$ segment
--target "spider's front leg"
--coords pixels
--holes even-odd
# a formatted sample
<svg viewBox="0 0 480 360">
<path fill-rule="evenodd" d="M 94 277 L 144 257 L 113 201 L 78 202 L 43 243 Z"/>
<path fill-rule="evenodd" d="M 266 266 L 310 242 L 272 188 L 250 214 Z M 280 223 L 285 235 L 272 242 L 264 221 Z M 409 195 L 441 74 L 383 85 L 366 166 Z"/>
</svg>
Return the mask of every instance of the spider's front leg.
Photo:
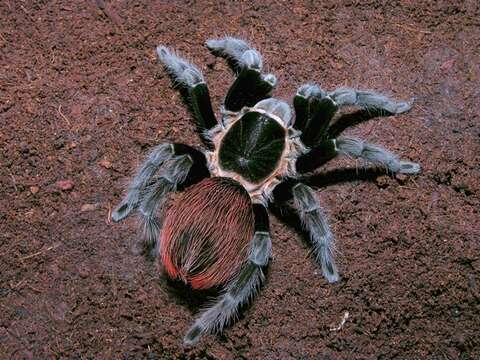
<svg viewBox="0 0 480 360">
<path fill-rule="evenodd" d="M 324 139 L 326 135 L 326 130 L 337 109 L 337 105 L 332 98 L 325 93 L 321 88 L 316 85 L 310 84 L 305 84 L 298 89 L 293 101 L 296 115 L 294 127 L 302 132 L 301 137 L 302 142 L 309 147 L 316 145 Z"/>
<path fill-rule="evenodd" d="M 245 41 L 229 37 L 226 38 L 217 40 L 212 39 L 207 41 L 207 46 L 211 51 L 234 61 L 237 66 L 239 71 L 236 79 L 230 88 L 224 102 L 224 106 L 227 111 L 239 111 L 245 106 L 251 107 L 261 100 L 270 97 L 271 92 L 277 83 L 276 77 L 272 74 L 261 74 L 263 64 L 261 56 L 259 52 L 249 46 Z"/>
<path fill-rule="evenodd" d="M 156 216 L 156 212 L 161 204 L 164 197 L 167 193 L 175 191 L 180 187 L 184 187 L 195 183 L 209 176 L 205 157 L 201 152 L 183 144 L 163 143 L 154 148 L 131 182 L 125 197 L 112 213 L 112 220 L 118 222 L 129 216 L 135 209 L 139 210 L 140 218 L 144 231 L 144 246 L 146 251 L 151 251 L 154 256 L 158 248 L 158 240 L 160 228 L 160 222 Z"/>
<path fill-rule="evenodd" d="M 408 174 L 418 173 L 421 169 L 417 163 L 399 160 L 397 156 L 382 147 L 349 137 L 330 138 L 330 123 L 338 107 L 350 105 L 371 109 L 381 110 L 393 114 L 401 113 L 409 110 L 412 105 L 405 102 L 397 102 L 375 92 L 356 90 L 348 88 L 339 89 L 327 94 L 316 85 L 307 84 L 300 87 L 294 99 L 294 104 L 296 115 L 294 127 L 302 131 L 301 140 L 312 149 L 297 159 L 296 168 L 301 173 L 312 171 L 337 155 L 345 155 L 350 157 L 362 159 L 373 164 L 386 167 L 389 171 Z"/>
<path fill-rule="evenodd" d="M 174 54 L 167 48 L 163 46 L 158 46 L 156 50 L 159 58 L 178 84 L 188 91 L 188 99 L 194 116 L 202 130 L 209 130 L 218 124 L 212 108 L 208 87 L 200 70 L 192 64 Z"/>
<path fill-rule="evenodd" d="M 346 106 L 357 106 L 368 109 L 383 110 L 391 114 L 398 114 L 406 112 L 411 109 L 412 105 L 411 103 L 403 102 L 397 102 L 383 95 L 370 91 L 351 89 L 353 88 L 339 88 L 328 94 L 335 102 L 339 107 Z"/>
<path fill-rule="evenodd" d="M 319 203 L 316 198 L 315 193 L 311 188 L 304 184 L 299 183 L 292 188 L 294 204 L 299 213 L 300 217 L 305 228 L 309 233 L 313 246 L 316 260 L 321 267 L 324 277 L 330 282 L 336 282 L 340 279 L 333 255 L 334 251 L 334 244 L 335 238 L 329 227 L 326 217 Z"/>
<path fill-rule="evenodd" d="M 221 332 L 226 325 L 238 315 L 238 309 L 252 298 L 259 289 L 265 278 L 263 271 L 263 267 L 267 266 L 271 253 L 271 240 L 269 230 L 269 223 L 267 210 L 262 204 L 253 204 L 255 219 L 255 232 L 250 244 L 249 258 L 238 274 L 227 286 L 225 293 L 219 297 L 215 304 L 204 312 L 202 314 L 188 331 L 184 338 L 184 343 L 188 345 L 196 343 L 200 338 L 202 334 L 216 332 Z"/>
</svg>

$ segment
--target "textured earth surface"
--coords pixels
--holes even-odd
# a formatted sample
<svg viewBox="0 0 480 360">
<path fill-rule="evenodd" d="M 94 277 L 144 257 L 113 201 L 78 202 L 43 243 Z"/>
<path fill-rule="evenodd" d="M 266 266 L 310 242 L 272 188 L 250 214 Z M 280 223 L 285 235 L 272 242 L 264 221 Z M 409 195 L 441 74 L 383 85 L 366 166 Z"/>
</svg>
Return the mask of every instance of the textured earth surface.
<svg viewBox="0 0 480 360">
<path fill-rule="evenodd" d="M 480 87 L 480 9 L 478 1 L 451 2 L 403 1 L 269 1 L 263 2 L 193 1 L 3 1 L 0 8 L 0 359 L 82 358 L 243 359 L 478 359 L 480 355 L 480 198 Z M 258 297 L 222 335 L 205 337 L 195 348 L 181 347 L 181 338 L 208 297 L 173 284 L 151 262 L 134 251 L 139 232 L 133 219 L 117 225 L 109 221 L 109 211 L 121 198 L 126 181 L 155 143 L 175 140 L 199 147 L 199 138 L 179 95 L 157 60 L 154 49 L 160 43 L 174 48 L 199 65 L 208 81 L 216 109 L 234 77 L 225 62 L 212 56 L 204 46 L 204 40 L 229 34 L 247 39 L 263 53 L 267 69 L 280 78 L 275 95 L 289 101 L 300 84 L 315 81 L 328 91 L 340 86 L 374 89 L 400 99 L 415 98 L 415 105 L 408 114 L 371 119 L 356 111 L 337 127 L 345 133 L 385 146 L 407 159 L 420 162 L 424 171 L 415 177 L 391 176 L 346 159 L 334 160 L 315 174 L 311 181 L 327 211 L 337 239 L 341 283 L 327 285 L 294 223 L 279 213 L 271 217 L 274 251 L 265 286 Z"/>
</svg>

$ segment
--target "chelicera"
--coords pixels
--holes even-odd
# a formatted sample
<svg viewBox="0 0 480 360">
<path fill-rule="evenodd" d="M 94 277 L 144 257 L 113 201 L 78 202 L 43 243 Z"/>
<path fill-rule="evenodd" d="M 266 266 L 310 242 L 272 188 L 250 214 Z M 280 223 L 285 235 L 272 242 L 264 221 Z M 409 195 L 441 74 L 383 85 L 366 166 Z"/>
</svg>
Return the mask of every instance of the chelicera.
<svg viewBox="0 0 480 360">
<path fill-rule="evenodd" d="M 205 333 L 220 331 L 236 317 L 239 307 L 251 299 L 265 280 L 264 269 L 270 259 L 272 246 L 267 209 L 270 203 L 277 200 L 277 191 L 282 199 L 291 199 L 312 242 L 315 257 L 327 282 L 337 282 L 340 278 L 334 259 L 334 238 L 314 190 L 301 182 L 302 174 L 313 170 L 337 155 L 344 155 L 385 167 L 388 171 L 409 174 L 419 173 L 419 164 L 400 160 L 392 153 L 378 146 L 348 137 L 335 138 L 329 130 L 333 116 L 338 109 L 345 106 L 355 106 L 396 114 L 408 111 L 412 105 L 405 102 L 397 102 L 374 92 L 342 88 L 327 93 L 314 83 L 300 86 L 293 100 L 295 121 L 289 104 L 270 96 L 277 81 L 275 75 L 262 73 L 262 56 L 244 41 L 228 37 L 223 39 L 207 41 L 207 47 L 215 54 L 226 58 L 235 65 L 237 76 L 229 90 L 217 118 L 212 108 L 208 89 L 202 73 L 193 65 L 162 46 L 156 47 L 159 59 L 182 90 L 187 99 L 205 145 L 202 150 L 178 143 L 164 143 L 155 147 L 131 182 L 126 196 L 112 214 L 113 221 L 120 221 L 137 209 L 144 232 L 143 244 L 152 256 L 157 257 L 170 277 L 182 280 L 196 290 L 219 287 L 224 289 L 214 304 L 202 313 L 183 337 L 186 344 L 193 344 Z M 172 192 L 180 192 L 173 199 L 167 195 Z"/>
</svg>

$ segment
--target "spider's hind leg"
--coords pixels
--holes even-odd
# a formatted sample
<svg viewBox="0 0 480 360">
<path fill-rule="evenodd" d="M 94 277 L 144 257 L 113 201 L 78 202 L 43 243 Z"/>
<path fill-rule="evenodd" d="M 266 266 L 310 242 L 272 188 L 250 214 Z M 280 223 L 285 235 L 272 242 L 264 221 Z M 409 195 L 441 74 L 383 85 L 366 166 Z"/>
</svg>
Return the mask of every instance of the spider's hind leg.
<svg viewBox="0 0 480 360">
<path fill-rule="evenodd" d="M 112 214 L 112 220 L 116 222 L 121 221 L 131 214 L 133 210 L 138 209 L 140 216 L 140 221 L 144 234 L 144 250 L 154 256 L 158 251 L 158 242 L 161 223 L 156 213 L 168 193 L 195 183 L 209 175 L 204 154 L 186 145 L 165 143 L 157 146 L 151 153 L 131 182 L 128 193 Z"/>
<path fill-rule="evenodd" d="M 212 108 L 209 92 L 203 76 L 199 69 L 192 64 L 174 54 L 167 48 L 163 46 L 158 46 L 156 50 L 160 60 L 173 77 L 175 81 L 187 91 L 189 104 L 196 120 L 200 128 L 208 130 L 217 125 L 217 121 Z"/>
<path fill-rule="evenodd" d="M 118 206 L 114 210 L 111 217 L 114 222 L 118 222 L 124 219 L 131 214 L 131 212 L 137 208 L 145 190 L 152 180 L 152 179 L 159 168 L 167 161 L 173 158 L 174 154 L 173 144 L 165 143 L 157 146 L 153 149 L 132 180 L 129 185 L 127 194 Z"/>
<path fill-rule="evenodd" d="M 268 263 L 271 253 L 271 240 L 269 232 L 269 223 L 268 216 L 265 206 L 258 204 L 254 204 L 255 226 L 255 232 L 250 244 L 250 251 L 248 260 L 235 278 L 227 285 L 225 293 L 209 308 L 198 318 L 188 331 L 184 338 L 184 343 L 188 345 L 196 343 L 203 333 L 220 332 L 233 319 L 237 316 L 239 308 L 246 303 L 254 296 L 265 279 L 263 269 Z"/>
<path fill-rule="evenodd" d="M 229 111 L 239 111 L 245 106 L 251 107 L 261 100 L 269 97 L 277 82 L 276 77 L 272 74 L 262 74 L 261 72 L 263 65 L 262 55 L 256 50 L 250 47 L 245 41 L 229 37 L 222 39 L 211 39 L 206 42 L 208 48 L 214 53 L 233 61 L 238 69 L 238 74 L 236 79 L 230 88 L 224 102 L 225 109 Z"/>
<path fill-rule="evenodd" d="M 303 224 L 305 228 L 309 233 L 312 242 L 316 260 L 320 265 L 324 276 L 328 282 L 337 282 L 340 278 L 334 259 L 334 244 L 335 238 L 329 227 L 326 217 L 315 195 L 315 192 L 309 186 L 299 183 L 292 188 L 293 197 L 295 206 L 298 211 Z"/>
</svg>

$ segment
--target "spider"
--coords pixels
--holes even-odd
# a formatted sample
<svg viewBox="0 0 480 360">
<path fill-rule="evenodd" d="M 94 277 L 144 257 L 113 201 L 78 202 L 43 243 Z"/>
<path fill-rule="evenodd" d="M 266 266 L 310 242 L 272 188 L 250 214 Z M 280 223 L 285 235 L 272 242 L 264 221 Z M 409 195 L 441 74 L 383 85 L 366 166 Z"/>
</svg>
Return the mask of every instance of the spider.
<svg viewBox="0 0 480 360">
<path fill-rule="evenodd" d="M 270 96 L 277 82 L 275 75 L 262 73 L 262 56 L 244 40 L 227 37 L 222 39 L 206 41 L 206 45 L 214 54 L 226 58 L 236 71 L 236 78 L 227 93 L 218 118 L 213 111 L 206 82 L 199 69 L 162 45 L 156 48 L 159 59 L 182 91 L 191 109 L 205 146 L 199 150 L 181 143 L 164 143 L 155 147 L 130 183 L 127 194 L 112 214 L 112 220 L 118 222 L 137 210 L 144 235 L 142 243 L 146 252 L 158 258 L 169 276 L 190 285 L 194 289 L 219 288 L 223 290 L 213 304 L 201 313 L 184 337 L 184 344 L 196 343 L 203 334 L 221 332 L 227 324 L 235 319 L 241 306 L 249 302 L 265 280 L 264 271 L 271 256 L 272 243 L 269 231 L 268 204 L 277 200 L 276 189 L 284 199 L 292 199 L 305 230 L 309 233 L 315 257 L 327 282 L 334 283 L 340 279 L 334 259 L 334 237 L 314 190 L 300 181 L 302 174 L 313 170 L 337 155 L 344 155 L 385 167 L 388 171 L 413 175 L 421 170 L 419 164 L 399 160 L 397 156 L 379 146 L 349 137 L 335 137 L 331 135 L 331 121 L 338 108 L 355 106 L 391 114 L 404 113 L 412 107 L 409 103 L 395 101 L 374 92 L 343 88 L 328 92 L 313 84 L 305 84 L 299 88 L 293 100 L 295 122 L 289 104 Z M 275 189 L 281 183 L 290 185 Z M 178 192 L 175 196 L 167 195 L 172 192 Z"/>
</svg>

